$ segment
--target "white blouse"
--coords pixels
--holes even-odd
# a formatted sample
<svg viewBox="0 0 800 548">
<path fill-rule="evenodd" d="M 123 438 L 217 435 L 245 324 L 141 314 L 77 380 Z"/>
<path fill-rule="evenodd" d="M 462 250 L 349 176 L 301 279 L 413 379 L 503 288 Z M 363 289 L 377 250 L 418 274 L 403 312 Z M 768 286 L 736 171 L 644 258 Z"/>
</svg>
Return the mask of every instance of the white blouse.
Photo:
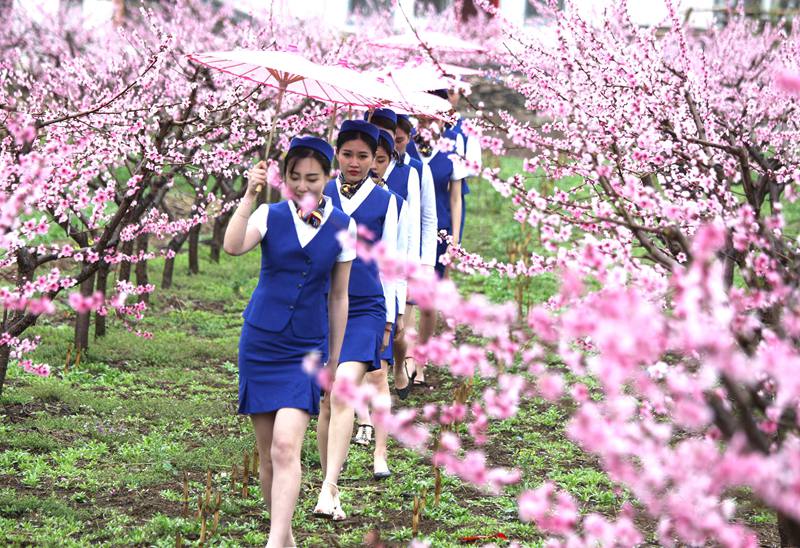
<svg viewBox="0 0 800 548">
<path fill-rule="evenodd" d="M 420 263 L 429 266 L 435 266 L 436 262 L 437 245 L 438 221 L 436 210 L 436 201 L 433 177 L 430 168 L 427 164 L 423 164 L 422 177 L 419 182 L 420 192 L 420 206 L 419 210 L 421 230 L 420 235 L 421 246 Z M 411 155 L 406 153 L 404 159 L 406 166 L 410 163 Z M 413 172 L 419 177 L 417 170 L 412 168 Z M 413 248 L 419 249 L 419 246 Z"/>
<path fill-rule="evenodd" d="M 315 228 L 305 222 L 297 211 L 293 204 L 289 204 L 289 208 L 297 212 L 292 216 L 298 240 L 303 248 L 307 246 L 314 237 L 318 234 L 319 230 L 328 220 L 334 208 L 329 197 L 324 196 L 325 202 L 325 206 L 321 223 L 319 228 Z M 251 214 L 248 220 L 247 227 L 256 227 L 259 231 L 263 240 L 267 231 L 267 221 L 269 208 L 269 204 L 262 204 Z M 353 248 L 344 248 L 337 258 L 337 262 L 347 262 L 356 259 L 356 251 L 354 247 Z M 353 242 L 357 237 L 357 226 L 355 221 L 351 218 L 348 228 L 348 232 Z"/>
</svg>

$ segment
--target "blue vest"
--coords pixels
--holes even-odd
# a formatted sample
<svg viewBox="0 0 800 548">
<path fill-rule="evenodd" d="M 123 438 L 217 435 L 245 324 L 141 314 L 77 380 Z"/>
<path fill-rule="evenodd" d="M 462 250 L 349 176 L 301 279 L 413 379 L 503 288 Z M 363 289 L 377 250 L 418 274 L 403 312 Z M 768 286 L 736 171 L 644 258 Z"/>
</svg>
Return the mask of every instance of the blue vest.
<svg viewBox="0 0 800 548">
<path fill-rule="evenodd" d="M 365 228 L 372 234 L 371 238 L 364 238 L 371 245 L 380 240 L 383 233 L 383 228 L 390 201 L 392 194 L 388 191 L 375 186 L 367 197 L 351 215 L 359 227 Z M 378 265 L 374 261 L 366 262 L 358 257 L 352 262 L 348 294 L 356 296 L 383 296 L 383 289 L 380 279 Z M 325 186 L 324 194 L 332 199 L 333 205 L 341 211 L 342 205 L 335 178 Z"/>
<path fill-rule="evenodd" d="M 341 230 L 347 230 L 351 219 L 340 210 L 334 208 L 316 236 L 303 248 L 299 242 L 292 217 L 295 213 L 289 203 L 285 201 L 270 205 L 267 220 L 267 232 L 261 243 L 262 257 L 259 281 L 243 314 L 245 321 L 267 331 L 282 332 L 290 323 L 295 336 L 308 339 L 324 337 L 327 331 L 327 302 L 325 294 L 330 282 L 331 272 L 342 249 L 336 235 Z"/>
<path fill-rule="evenodd" d="M 410 156 L 412 160 L 415 159 L 421 162 L 420 156 L 415 143 L 411 138 L 406 147 L 406 151 Z M 420 167 L 420 177 L 422 176 Z"/>
<path fill-rule="evenodd" d="M 405 165 L 400 165 L 396 163 L 389 176 L 386 181 L 388 188 L 401 198 L 407 201 L 408 197 L 408 182 L 412 167 Z"/>
<path fill-rule="evenodd" d="M 450 200 L 449 187 L 453 169 L 452 161 L 444 154 L 440 152 L 436 152 L 428 164 L 433 176 L 436 204 L 438 223 L 438 229 L 444 229 L 451 232 L 451 223 Z"/>
<path fill-rule="evenodd" d="M 461 135 L 464 145 L 464 152 L 466 156 L 466 149 L 468 138 L 464 132 L 462 126 L 463 118 L 459 117 L 455 125 L 451 128 L 446 128 L 443 134 L 446 137 L 456 141 L 457 139 L 457 135 Z M 470 193 L 470 190 L 466 178 L 462 180 L 462 197 Z M 463 224 L 463 215 L 462 217 L 462 226 Z"/>
<path fill-rule="evenodd" d="M 410 156 L 409 161 L 407 165 L 411 168 L 415 169 L 417 171 L 420 183 L 420 188 L 422 187 L 423 171 L 423 166 L 424 168 L 422 161 L 418 157 Z"/>
</svg>

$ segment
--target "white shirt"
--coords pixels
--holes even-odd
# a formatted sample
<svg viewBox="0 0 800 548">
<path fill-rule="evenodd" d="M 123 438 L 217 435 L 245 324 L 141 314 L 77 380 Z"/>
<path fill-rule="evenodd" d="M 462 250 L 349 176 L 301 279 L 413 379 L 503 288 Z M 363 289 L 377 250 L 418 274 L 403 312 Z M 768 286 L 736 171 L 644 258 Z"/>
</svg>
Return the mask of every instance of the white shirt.
<svg viewBox="0 0 800 548">
<path fill-rule="evenodd" d="M 409 234 L 411 228 L 409 218 L 409 205 L 408 201 L 403 201 L 398 218 L 397 245 L 397 255 L 400 260 L 409 261 L 409 245 L 410 241 Z M 405 268 L 404 275 L 396 281 L 396 294 L 397 298 L 398 314 L 403 314 L 405 310 L 407 294 L 407 280 L 405 276 Z"/>
<path fill-rule="evenodd" d="M 379 189 L 379 191 L 388 193 L 390 198 L 387 211 L 384 220 L 384 224 L 381 239 L 389 256 L 397 255 L 397 247 L 398 215 L 394 194 L 384 189 Z M 336 181 L 337 189 L 339 193 L 343 211 L 350 216 L 365 200 L 376 186 L 372 180 L 368 179 L 362 183 L 353 196 L 349 199 L 341 194 L 341 179 L 337 176 Z M 386 321 L 393 324 L 395 320 L 396 306 L 395 300 L 396 290 L 394 280 L 388 280 L 381 274 L 381 280 L 386 306 Z"/>
<path fill-rule="evenodd" d="M 477 167 L 468 175 L 475 177 L 479 176 L 482 168 L 482 153 L 479 139 L 473 136 L 466 139 L 466 147 L 465 156 L 469 163 L 474 165 Z"/>
<path fill-rule="evenodd" d="M 408 261 L 419 262 L 420 257 L 421 221 L 421 204 L 419 175 L 417 170 L 409 166 L 409 176 L 407 184 L 407 195 L 405 201 L 407 208 L 407 244 L 403 247 L 404 253 L 398 247 L 398 251 L 404 259 Z M 390 174 L 396 166 L 396 161 L 392 158 L 384 174 L 384 179 L 388 179 Z"/>
<path fill-rule="evenodd" d="M 422 177 L 419 181 L 420 195 L 420 243 L 421 241 L 420 263 L 427 266 L 435 266 L 436 262 L 438 223 L 436 209 L 436 198 L 432 173 L 428 165 L 423 163 Z M 411 155 L 406 153 L 404 159 L 406 165 L 410 164 Z M 410 169 L 419 180 L 419 175 L 416 169 Z M 420 249 L 420 245 L 418 243 L 413 249 Z M 408 187 L 411 188 L 411 180 Z"/>
<path fill-rule="evenodd" d="M 470 170 L 469 175 L 471 177 L 479 176 L 482 165 L 482 153 L 479 139 L 475 137 L 468 137 L 464 134 L 463 139 L 467 142 L 465 143 L 464 158 L 471 164 L 475 164 L 478 168 L 475 170 Z M 462 118 L 460 114 L 456 114 L 457 118 Z"/>
<path fill-rule="evenodd" d="M 433 158 L 440 154 L 445 154 L 448 156 L 453 153 L 462 157 L 464 157 L 464 152 L 465 148 L 463 136 L 457 133 L 455 141 L 455 150 L 452 149 L 450 153 L 444 153 L 434 148 L 431 155 L 427 156 L 423 155 L 420 151 L 420 158 L 425 166 L 429 166 L 429 165 Z M 467 168 L 463 162 L 453 162 L 453 170 L 450 179 L 452 181 L 459 181 L 465 178 L 469 175 Z"/>
<path fill-rule="evenodd" d="M 292 216 L 298 240 L 303 248 L 318 234 L 319 230 L 329 219 L 334 207 L 329 197 L 324 196 L 325 206 L 321 223 L 319 228 L 314 228 L 303 220 L 297 212 Z M 262 204 L 251 214 L 248 220 L 247 227 L 256 227 L 260 233 L 263 240 L 267 231 L 267 221 L 269 209 L 269 204 Z M 337 258 L 337 262 L 346 262 L 354 260 L 356 256 L 356 251 L 354 247 L 349 249 L 343 249 Z M 348 232 L 351 238 L 354 242 L 357 235 L 357 228 L 356 223 L 351 217 Z M 290 202 L 289 207 L 296 212 L 296 208 Z"/>
</svg>

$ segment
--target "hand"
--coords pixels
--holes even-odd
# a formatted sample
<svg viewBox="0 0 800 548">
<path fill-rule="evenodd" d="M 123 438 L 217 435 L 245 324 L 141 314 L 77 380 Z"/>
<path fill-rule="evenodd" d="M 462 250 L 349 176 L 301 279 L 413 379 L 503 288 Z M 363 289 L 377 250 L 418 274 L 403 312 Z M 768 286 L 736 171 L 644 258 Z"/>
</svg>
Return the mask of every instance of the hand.
<svg viewBox="0 0 800 548">
<path fill-rule="evenodd" d="M 403 340 L 404 336 L 405 323 L 404 320 L 404 315 L 400 313 L 397 317 L 395 333 L 394 337 L 394 341 Z"/>
<path fill-rule="evenodd" d="M 392 323 L 388 322 L 387 321 L 383 336 L 382 344 L 380 349 L 381 353 L 388 347 L 391 334 Z"/>
<path fill-rule="evenodd" d="M 259 162 L 248 171 L 248 180 L 247 193 L 254 196 L 258 194 L 257 187 L 265 187 L 267 180 L 266 162 L 262 160 Z"/>
</svg>

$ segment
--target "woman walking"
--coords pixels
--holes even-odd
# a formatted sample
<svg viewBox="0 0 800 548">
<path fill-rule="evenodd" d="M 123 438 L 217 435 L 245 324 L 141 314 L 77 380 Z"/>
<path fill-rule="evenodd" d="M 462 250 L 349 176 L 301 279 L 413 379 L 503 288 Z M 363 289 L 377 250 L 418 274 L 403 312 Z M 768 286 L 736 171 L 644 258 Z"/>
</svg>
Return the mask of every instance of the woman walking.
<svg viewBox="0 0 800 548">
<path fill-rule="evenodd" d="M 398 227 L 397 254 L 402 261 L 409 261 L 409 248 L 413 238 L 410 233 L 409 210 L 410 203 L 407 180 L 395 180 L 394 189 L 387 179 L 391 175 L 389 171 L 394 161 L 394 140 L 389 130 L 380 128 L 379 133 L 378 148 L 373 165 L 372 176 L 373 181 L 380 186 L 389 189 L 394 195 L 398 213 Z M 398 279 L 395 284 L 396 292 L 396 312 L 393 332 L 388 344 L 381 355 L 381 368 L 366 375 L 365 382 L 371 383 L 385 402 L 391 402 L 391 397 L 388 380 L 388 369 L 394 363 L 393 344 L 399 332 L 402 337 L 403 325 L 403 314 L 406 304 L 406 279 Z M 373 457 L 373 479 L 382 480 L 392 476 L 388 464 L 388 432 L 379 422 L 373 427 L 372 418 L 367 408 L 363 413 L 359 413 L 359 429 L 354 441 L 367 446 L 371 440 L 367 433 L 375 432 L 375 445 Z M 415 242 L 418 247 L 418 235 Z M 392 113 L 388 109 L 380 109 Z"/>
<path fill-rule="evenodd" d="M 407 150 L 411 156 L 421 161 L 424 166 L 428 167 L 432 176 L 435 195 L 436 211 L 438 230 L 445 230 L 448 235 L 452 236 L 454 242 L 460 242 L 463 206 L 463 182 L 468 173 L 463 163 L 454 163 L 449 157 L 453 152 L 463 157 L 463 141 L 454 138 L 456 150 L 444 152 L 434 147 L 429 138 L 436 138 L 440 136 L 432 118 L 421 116 L 417 118 L 419 124 L 413 139 L 407 146 Z M 419 343 L 424 345 L 433 334 L 436 318 L 434 310 L 427 310 L 420 314 Z M 444 241 L 437 244 L 435 272 L 439 278 L 446 277 L 447 269 L 439 259 L 447 251 L 448 244 Z M 417 364 L 415 385 L 426 386 L 424 364 Z M 455 136 L 449 132 L 445 132 L 445 136 Z"/>
<path fill-rule="evenodd" d="M 347 288 L 354 251 L 342 247 L 336 234 L 346 229 L 355 237 L 355 222 L 334 206 L 322 193 L 330 173 L 333 149 L 326 141 L 313 137 L 297 137 L 292 140 L 283 165 L 283 177 L 292 199 L 259 207 L 251 214 L 259 186 L 266 184 L 266 166 L 262 161 L 249 171 L 247 191 L 229 223 L 224 238 L 224 250 L 231 255 L 242 255 L 260 244 L 262 256 L 259 282 L 243 314 L 244 320 L 239 346 L 239 413 L 250 415 L 260 455 L 259 472 L 262 494 L 270 512 L 270 531 L 267 548 L 295 546 L 291 522 L 301 483 L 301 446 L 310 417 L 319 413 L 320 389 L 312 375 L 305 371 L 303 364 L 309 353 L 329 354 L 331 361 L 337 360 L 345 327 L 348 304 Z M 325 348 L 328 316 L 330 320 L 329 347 Z M 314 203 L 312 211 L 303 211 L 299 204 Z M 330 311 L 325 295 L 330 292 Z"/>
<path fill-rule="evenodd" d="M 353 262 L 349 286 L 349 306 L 347 324 L 341 350 L 334 374 L 332 393 L 324 398 L 318 424 L 318 441 L 321 464 L 325 475 L 315 514 L 337 520 L 346 519 L 339 500 L 338 478 L 349 448 L 353 428 L 354 408 L 337 395 L 339 386 L 348 383 L 359 385 L 367 372 L 380 370 L 380 354 L 388 345 L 396 312 L 394 282 L 382 277 L 377 264 L 357 257 Z M 398 210 L 392 193 L 374 183 L 369 176 L 378 146 L 379 131 L 376 127 L 362 120 L 347 120 L 342 124 L 337 140 L 337 158 L 341 172 L 337 178 L 329 182 L 324 191 L 336 207 L 340 208 L 357 222 L 368 244 L 382 242 L 388 254 L 394 254 L 397 243 Z"/>
</svg>

